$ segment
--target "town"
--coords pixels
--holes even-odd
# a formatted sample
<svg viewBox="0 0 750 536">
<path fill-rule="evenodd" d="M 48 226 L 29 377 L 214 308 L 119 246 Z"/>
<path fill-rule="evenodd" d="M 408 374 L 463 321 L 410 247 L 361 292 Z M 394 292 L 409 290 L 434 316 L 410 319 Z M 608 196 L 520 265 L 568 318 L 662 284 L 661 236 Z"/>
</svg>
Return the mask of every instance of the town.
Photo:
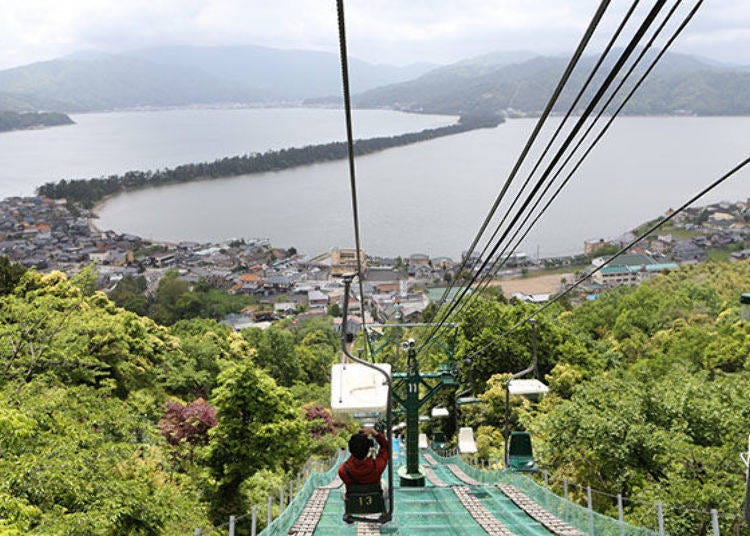
<svg viewBox="0 0 750 536">
<path fill-rule="evenodd" d="M 71 275 L 90 265 L 95 266 L 98 288 L 110 293 L 126 278 L 144 278 L 146 294 L 155 292 L 164 274 L 176 271 L 178 278 L 192 285 L 200 282 L 231 294 L 253 297 L 252 304 L 221 319 L 236 329 L 267 326 L 276 319 L 298 315 L 339 315 L 344 293 L 341 275 L 357 270 L 357 251 L 352 249 L 337 248 L 316 256 L 306 256 L 293 249 L 274 248 L 267 239 L 235 239 L 215 244 L 184 242 L 173 244 L 150 241 L 134 235 L 97 230 L 94 213 L 61 199 L 38 197 L 13 197 L 0 201 L 0 256 L 39 271 L 61 270 Z M 750 257 L 750 199 L 744 202 L 724 202 L 685 210 L 663 228 L 596 273 L 578 288 L 574 299 L 595 299 L 597 294 L 614 286 L 638 283 L 663 272 L 679 269 L 681 265 L 716 260 L 741 260 Z M 475 255 L 466 262 L 416 253 L 403 257 L 378 257 L 359 252 L 364 280 L 364 319 L 358 291 L 351 296 L 347 333 L 355 333 L 363 322 L 419 321 L 429 303 L 439 301 L 459 270 L 480 266 Z M 599 266 L 650 224 L 646 224 L 614 240 L 597 239 L 584 242 L 583 254 L 563 257 L 533 259 L 520 252 L 510 256 L 494 279 L 507 296 L 540 304 Z M 547 280 L 540 293 L 533 284 L 543 277 Z"/>
</svg>

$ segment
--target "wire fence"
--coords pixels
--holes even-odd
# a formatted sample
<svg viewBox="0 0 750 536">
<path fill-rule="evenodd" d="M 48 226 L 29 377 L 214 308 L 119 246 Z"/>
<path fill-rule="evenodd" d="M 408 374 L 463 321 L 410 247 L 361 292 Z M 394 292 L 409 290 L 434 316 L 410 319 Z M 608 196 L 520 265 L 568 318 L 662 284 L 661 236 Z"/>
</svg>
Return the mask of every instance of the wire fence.
<svg viewBox="0 0 750 536">
<path fill-rule="evenodd" d="M 343 453 L 340 451 L 325 460 L 311 459 L 305 464 L 303 471 L 297 474 L 296 479 L 290 480 L 288 487 L 280 488 L 278 496 L 268 496 L 264 504 L 255 505 L 243 514 L 230 516 L 229 520 L 221 525 L 210 528 L 205 532 L 200 528 L 195 529 L 194 536 L 250 534 L 252 536 L 265 536 L 286 535 L 304 508 L 314 490 L 331 482 L 335 476 L 339 465 L 343 462 Z"/>
<path fill-rule="evenodd" d="M 490 460 L 472 456 L 461 455 L 457 449 L 435 451 L 436 455 L 445 463 L 455 463 L 461 467 L 465 473 L 480 482 L 488 484 L 507 483 L 514 485 L 535 502 L 556 516 L 588 534 L 625 536 L 634 535 L 645 535 L 666 536 L 668 532 L 668 522 L 671 517 L 682 519 L 690 515 L 704 519 L 705 530 L 702 534 L 720 536 L 720 525 L 727 527 L 739 526 L 745 521 L 742 512 L 720 511 L 716 509 L 699 509 L 659 502 L 653 503 L 633 499 L 599 490 L 562 478 L 551 478 L 546 471 L 539 472 L 544 484 L 539 484 L 529 476 L 505 470 L 500 459 Z M 636 527 L 624 522 L 624 509 L 626 505 L 636 506 L 653 511 L 651 528 Z M 593 497 L 599 495 L 618 508 L 618 519 L 595 512 Z M 572 495 L 587 498 L 588 507 L 584 507 L 571 500 Z"/>
</svg>

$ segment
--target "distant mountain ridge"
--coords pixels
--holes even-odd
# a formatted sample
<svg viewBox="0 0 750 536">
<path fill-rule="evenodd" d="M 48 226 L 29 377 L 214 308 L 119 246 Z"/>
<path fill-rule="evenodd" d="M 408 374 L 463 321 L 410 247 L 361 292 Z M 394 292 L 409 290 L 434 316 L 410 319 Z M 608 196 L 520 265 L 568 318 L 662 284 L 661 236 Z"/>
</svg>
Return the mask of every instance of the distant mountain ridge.
<svg viewBox="0 0 750 536">
<path fill-rule="evenodd" d="M 341 92 L 339 56 L 319 51 L 287 50 L 245 45 L 214 47 L 175 46 L 143 49 L 116 54 L 83 51 L 58 59 L 0 71 L 0 110 L 77 112 L 135 108 L 233 104 L 258 105 L 301 103 L 312 105 L 339 105 Z M 361 108 L 388 108 L 414 112 L 459 115 L 504 113 L 510 116 L 538 114 L 544 107 L 569 59 L 564 56 L 543 56 L 526 50 L 489 53 L 441 67 L 422 63 L 403 67 L 373 64 L 354 59 L 349 60 L 354 105 Z M 623 112 L 636 115 L 679 114 L 716 115 L 750 115 L 750 66 L 727 65 L 693 56 L 668 52 Z M 597 58 L 585 55 L 572 76 L 569 86 L 560 97 L 556 112 L 565 111 Z M 657 53 L 650 51 L 647 60 Z"/>
<path fill-rule="evenodd" d="M 200 47 L 182 46 L 151 48 L 115 54 L 84 51 L 61 58 L 0 71 L 0 110 L 24 111 L 33 110 L 51 110 L 73 112 L 142 107 L 160 107 L 228 103 L 250 104 L 301 100 L 305 98 L 322 97 L 340 92 L 340 68 L 337 54 L 324 52 L 277 49 L 248 45 L 229 47 Z M 420 64 L 404 67 L 377 65 L 353 59 L 351 65 L 353 91 L 362 91 L 386 84 L 399 82 L 416 77 L 431 69 L 434 65 Z"/>
<path fill-rule="evenodd" d="M 372 108 L 384 107 L 417 112 L 447 114 L 505 112 L 511 114 L 534 115 L 543 109 L 568 61 L 567 57 L 519 56 L 515 62 L 501 57 L 493 63 L 491 56 L 484 56 L 433 70 L 414 80 L 370 90 L 354 96 L 354 102 L 357 107 Z M 723 115 L 750 115 L 750 70 L 746 67 L 727 66 L 683 54 L 667 53 L 625 109 L 625 113 L 643 115 L 670 114 Z M 566 111 L 598 57 L 588 56 L 583 58 L 558 102 L 556 112 Z M 657 53 L 650 50 L 645 59 L 650 60 Z M 650 61 L 641 62 L 646 66 Z M 611 65 L 613 60 L 604 63 Z"/>
</svg>

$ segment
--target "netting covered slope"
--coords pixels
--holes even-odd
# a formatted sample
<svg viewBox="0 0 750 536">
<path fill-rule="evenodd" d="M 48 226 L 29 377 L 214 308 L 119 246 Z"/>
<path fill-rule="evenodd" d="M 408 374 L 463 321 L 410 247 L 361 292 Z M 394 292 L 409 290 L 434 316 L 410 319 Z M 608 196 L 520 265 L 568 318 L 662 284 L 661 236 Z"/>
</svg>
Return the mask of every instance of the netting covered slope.
<svg viewBox="0 0 750 536">
<path fill-rule="evenodd" d="M 492 534 L 530 536 L 554 534 L 571 534 L 627 536 L 650 536 L 656 533 L 649 530 L 624 524 L 565 500 L 539 485 L 527 476 L 506 471 L 485 471 L 471 466 L 458 456 L 442 457 L 428 449 L 421 461 L 428 473 L 427 485 L 423 488 L 401 488 L 395 481 L 394 500 L 395 508 L 393 521 L 384 525 L 363 527 L 359 524 L 347 525 L 342 520 L 344 509 L 341 486 L 335 481 L 338 464 L 343 461 L 343 454 L 326 473 L 312 473 L 289 506 L 262 532 L 262 536 L 294 534 L 307 534 L 316 536 L 369 534 L 420 535 L 481 535 Z M 501 488 L 509 484 L 538 507 L 569 527 L 555 531 L 517 505 Z"/>
</svg>

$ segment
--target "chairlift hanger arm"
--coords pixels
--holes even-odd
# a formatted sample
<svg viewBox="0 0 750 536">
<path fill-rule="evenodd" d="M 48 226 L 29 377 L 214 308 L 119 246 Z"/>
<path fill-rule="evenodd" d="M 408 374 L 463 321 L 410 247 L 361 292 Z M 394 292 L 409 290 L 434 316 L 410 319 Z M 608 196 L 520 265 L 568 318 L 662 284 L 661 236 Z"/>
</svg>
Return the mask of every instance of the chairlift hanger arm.
<svg viewBox="0 0 750 536">
<path fill-rule="evenodd" d="M 353 355 L 349 351 L 347 347 L 346 332 L 346 324 L 348 315 L 349 293 L 353 277 L 352 275 L 347 275 L 343 277 L 345 290 L 342 315 L 342 322 L 341 345 L 343 353 L 350 359 L 355 362 L 377 371 L 384 377 L 384 383 L 387 387 L 386 424 L 386 431 L 389 450 L 392 449 L 393 432 L 392 431 L 392 388 L 390 375 L 374 364 Z M 392 519 L 394 508 L 393 478 L 392 459 L 391 452 L 389 452 L 389 457 L 387 466 L 388 470 L 388 486 L 390 491 L 388 495 L 388 505 L 387 510 L 381 517 L 381 522 L 386 522 Z M 366 518 L 358 518 L 355 516 L 350 516 L 354 520 L 369 522 L 373 521 Z"/>
</svg>

